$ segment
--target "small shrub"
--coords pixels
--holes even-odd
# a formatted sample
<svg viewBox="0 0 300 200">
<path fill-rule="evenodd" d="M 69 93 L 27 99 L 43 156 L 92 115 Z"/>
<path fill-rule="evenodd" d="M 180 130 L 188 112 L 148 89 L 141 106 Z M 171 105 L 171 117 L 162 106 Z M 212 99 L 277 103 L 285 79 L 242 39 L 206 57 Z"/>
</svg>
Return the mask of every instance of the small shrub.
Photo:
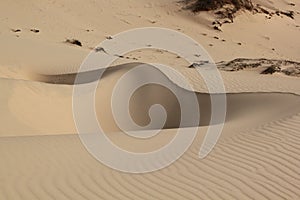
<svg viewBox="0 0 300 200">
<path fill-rule="evenodd" d="M 225 5 L 232 5 L 237 10 L 244 8 L 244 9 L 251 10 L 253 9 L 253 5 L 251 1 L 252 0 L 186 0 L 188 1 L 186 2 L 190 4 L 189 8 L 194 12 L 202 11 L 206 11 L 213 10 L 221 8 Z"/>
</svg>

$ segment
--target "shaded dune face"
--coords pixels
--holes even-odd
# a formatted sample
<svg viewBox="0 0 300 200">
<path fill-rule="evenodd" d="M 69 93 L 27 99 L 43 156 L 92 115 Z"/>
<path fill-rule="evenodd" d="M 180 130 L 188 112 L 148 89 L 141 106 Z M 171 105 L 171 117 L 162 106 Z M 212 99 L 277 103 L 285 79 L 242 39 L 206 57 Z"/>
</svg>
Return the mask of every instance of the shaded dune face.
<svg viewBox="0 0 300 200">
<path fill-rule="evenodd" d="M 167 118 L 165 123 L 164 128 L 175 128 L 179 126 L 180 122 L 180 117 L 181 113 L 180 109 L 180 105 L 175 95 L 167 88 L 160 85 L 154 84 L 150 84 L 141 87 L 131 96 L 129 107 L 129 111 L 133 120 L 137 125 L 146 127 L 151 122 L 151 118 L 149 115 L 149 111 L 153 105 L 162 105 L 165 110 L 167 114 Z"/>
<path fill-rule="evenodd" d="M 182 127 L 207 126 L 211 124 L 219 124 L 224 122 L 220 119 L 211 120 L 211 97 L 218 98 L 218 94 L 195 93 L 182 88 L 172 82 L 169 78 L 156 68 L 152 67 L 156 74 L 167 83 L 167 87 L 157 84 L 150 83 L 137 88 L 132 94 L 129 99 L 125 95 L 127 91 L 123 91 L 124 94 L 115 94 L 118 103 L 123 103 L 128 100 L 128 105 L 124 105 L 129 114 L 128 118 L 131 118 L 135 125 L 140 126 L 142 130 L 157 129 L 168 129 Z M 226 122 L 238 122 L 239 126 L 243 126 L 248 123 L 250 127 L 262 123 L 266 120 L 277 120 L 277 117 L 284 115 L 291 112 L 299 112 L 300 99 L 298 95 L 274 93 L 261 93 L 246 93 L 226 94 L 227 100 Z M 95 108 L 99 124 L 105 132 L 133 131 L 137 128 L 129 122 L 120 128 L 117 124 L 112 109 L 112 95 L 118 81 L 131 70 L 143 63 L 130 63 L 111 67 L 104 72 L 98 84 L 95 94 Z M 175 95 L 182 97 L 185 103 L 189 103 L 189 97 L 194 94 L 197 99 L 197 106 L 200 112 L 200 120 L 195 124 L 195 112 L 190 112 L 188 119 L 182 120 L 181 118 L 182 110 L 178 99 Z M 40 79 L 35 80 L 49 83 L 73 85 L 78 74 L 63 74 L 59 75 L 39 75 Z M 91 71 L 80 73 L 79 78 L 75 84 L 85 84 L 92 83 L 98 80 L 99 74 L 103 71 Z M 140 75 L 133 75 L 121 84 L 130 85 L 135 84 L 136 80 L 153 79 L 148 73 Z M 151 117 L 151 107 L 154 105 L 159 105 L 165 111 Z M 173 91 L 168 88 L 168 86 L 173 88 Z M 153 119 L 157 123 L 151 123 Z M 162 126 L 161 122 L 165 122 Z"/>
<path fill-rule="evenodd" d="M 129 111 L 130 117 L 136 125 L 141 127 L 141 130 L 146 129 L 166 129 L 184 127 L 204 126 L 209 125 L 211 116 L 210 111 L 210 95 L 189 91 L 178 86 L 174 83 L 162 72 L 156 68 L 147 64 L 146 68 L 150 69 L 152 75 L 147 74 L 147 72 L 131 75 L 129 81 L 128 79 L 120 84 L 133 85 L 140 79 L 147 79 L 150 83 L 154 76 L 159 76 L 160 80 L 168 86 L 151 83 L 142 85 L 133 92 L 129 100 L 129 103 L 126 109 Z M 86 84 L 98 81 L 101 73 L 102 75 L 96 91 L 96 109 L 98 121 L 103 129 L 108 132 L 118 132 L 120 129 L 116 123 L 111 108 L 112 96 L 114 88 L 119 80 L 133 69 L 142 65 L 145 63 L 130 63 L 111 67 L 104 71 L 98 70 L 69 74 L 47 75 L 37 75 L 31 76 L 37 81 L 54 84 L 74 85 L 75 84 Z M 177 97 L 181 96 L 183 103 L 189 104 L 189 99 L 195 97 L 197 102 L 194 106 L 193 111 L 200 109 L 200 119 L 195 123 L 195 117 L 198 113 L 192 112 L 190 113 L 191 119 L 187 117 L 183 121 L 181 114 L 181 107 Z M 158 105 L 165 111 L 160 111 L 151 119 L 150 113 L 153 105 Z M 132 130 L 136 130 L 136 127 L 129 123 L 124 126 L 121 129 L 127 131 Z M 117 93 L 117 99 L 121 101 L 127 100 L 128 98 Z M 155 118 L 160 118 L 162 119 L 155 124 Z M 160 113 L 164 112 L 166 116 L 161 116 Z M 159 122 L 165 122 L 163 125 Z"/>
<path fill-rule="evenodd" d="M 119 83 L 123 76 L 127 75 L 135 67 L 139 67 L 140 64 L 131 64 L 127 65 L 117 66 L 107 70 L 103 75 L 99 83 L 96 95 L 96 109 L 98 120 L 102 128 L 108 132 L 116 132 L 120 131 L 119 124 L 116 123 L 115 117 L 124 114 L 125 110 L 128 111 L 127 118 L 131 118 L 134 124 L 128 123 L 121 125 L 121 130 L 126 131 L 136 131 L 136 126 L 140 126 L 138 130 L 167 129 L 185 127 L 191 127 L 208 125 L 210 121 L 210 96 L 207 94 L 202 94 L 189 91 L 178 86 L 159 70 L 149 65 L 146 65 L 147 70 L 151 71 L 155 74 L 143 73 L 132 74 Z M 118 93 L 114 94 L 116 92 L 115 88 L 117 84 L 124 84 L 129 87 L 134 86 L 140 79 L 145 80 L 150 82 L 137 88 L 133 91 L 123 91 L 125 94 Z M 195 105 L 190 105 L 196 107 L 183 119 L 182 107 L 180 104 L 180 99 L 177 98 L 180 97 L 182 102 L 186 105 L 193 104 L 191 98 L 195 98 Z M 113 94 L 116 96 L 118 104 L 123 104 L 126 110 L 120 109 L 120 113 L 113 114 L 111 107 L 112 106 L 112 98 Z M 152 81 L 154 75 L 165 84 L 153 83 Z M 197 111 L 200 107 L 200 119 L 195 115 L 198 115 Z M 128 99 L 127 93 L 131 93 L 132 93 Z M 128 104 L 124 103 L 128 100 Z"/>
<path fill-rule="evenodd" d="M 136 91 L 131 98 L 130 105 L 130 112 L 133 119 L 137 124 L 141 126 L 145 126 L 150 123 L 149 111 L 152 105 L 161 105 L 165 109 L 167 116 L 166 122 L 163 127 L 168 129 L 173 128 L 186 127 L 190 127 L 195 126 L 192 119 L 188 120 L 181 121 L 181 107 L 179 102 L 175 95 L 168 88 L 158 85 L 151 84 L 142 87 L 137 90 Z M 206 94 L 195 93 L 198 102 L 198 106 L 200 110 L 200 118 L 197 126 L 206 126 L 210 124 L 211 110 L 210 95 Z M 177 94 L 183 96 L 190 96 L 193 92 L 185 90 L 177 86 Z M 160 127 L 152 127 L 155 129 Z M 194 112 L 197 112 L 195 108 Z M 192 112 L 190 116 L 193 116 Z"/>
</svg>

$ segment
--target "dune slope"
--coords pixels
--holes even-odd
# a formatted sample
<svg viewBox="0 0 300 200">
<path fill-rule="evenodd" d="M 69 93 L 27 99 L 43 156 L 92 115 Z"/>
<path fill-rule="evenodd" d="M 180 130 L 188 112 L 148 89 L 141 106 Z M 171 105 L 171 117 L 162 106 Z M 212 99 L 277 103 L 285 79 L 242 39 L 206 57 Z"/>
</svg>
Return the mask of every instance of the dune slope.
<svg viewBox="0 0 300 200">
<path fill-rule="evenodd" d="M 114 0 L 58 0 L 0 0 L 0 132 L 0 199 L 26 200 L 41 199 L 129 199 L 160 199 L 164 200 L 185 199 L 250 199 L 280 199 L 296 200 L 300 199 L 300 135 L 300 86 L 299 82 L 300 42 L 299 38 L 300 24 L 300 5 L 297 1 L 283 0 L 253 0 L 255 13 L 241 9 L 236 13 L 232 23 L 217 17 L 213 11 L 196 13 L 184 8 L 186 4 L 172 0 L 130 0 L 126 1 Z M 167 64 L 182 73 L 192 86 L 199 100 L 201 116 L 197 137 L 193 144 L 181 158 L 168 167 L 153 173 L 141 174 L 132 174 L 122 173 L 107 167 L 92 157 L 84 147 L 79 138 L 72 113 L 72 94 L 76 75 L 81 63 L 88 53 L 104 39 L 110 38 L 122 31 L 149 26 L 169 28 L 186 34 L 199 42 L 219 65 L 227 94 L 227 117 L 221 137 L 212 152 L 203 160 L 198 158 L 199 149 L 207 130 L 210 116 L 210 101 L 204 81 L 198 76 L 195 68 L 190 68 L 183 59 L 164 51 L 138 51 L 121 58 L 107 70 L 96 91 L 96 106 L 97 116 L 112 142 L 128 151 L 139 152 L 153 151 L 167 144 L 178 131 L 180 110 L 176 98 L 165 88 L 154 85 L 148 85 L 139 89 L 132 97 L 129 108 L 133 118 L 139 125 L 146 125 L 149 121 L 148 111 L 150 106 L 157 103 L 165 106 L 168 113 L 167 122 L 159 134 L 149 140 L 133 139 L 122 133 L 113 120 L 110 102 L 112 90 L 117 80 L 137 63 L 157 62 Z M 180 79 L 172 74 L 165 79 L 183 96 L 191 93 L 184 85 L 180 85 Z M 88 78 L 81 85 L 90 84 L 97 79 L 98 71 L 84 72 Z M 282 68 L 272 74 L 260 74 L 270 65 Z M 287 76 L 291 71 L 296 76 Z M 199 60 L 206 62 L 200 55 Z"/>
</svg>

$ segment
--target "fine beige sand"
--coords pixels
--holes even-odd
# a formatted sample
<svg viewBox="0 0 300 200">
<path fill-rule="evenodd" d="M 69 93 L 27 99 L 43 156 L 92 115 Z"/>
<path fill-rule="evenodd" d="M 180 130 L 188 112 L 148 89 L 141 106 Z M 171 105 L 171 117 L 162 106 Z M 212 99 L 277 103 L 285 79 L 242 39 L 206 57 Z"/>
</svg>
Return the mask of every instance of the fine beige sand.
<svg viewBox="0 0 300 200">
<path fill-rule="evenodd" d="M 239 11 L 234 19 L 234 23 L 222 24 L 221 31 L 213 30 L 211 23 L 215 18 L 212 12 L 192 13 L 184 8 L 183 3 L 171 0 L 130 0 L 126 1 L 114 0 L 39 1 L 3 0 L 0 4 L 0 126 L 0 199 L 8 200 L 59 199 L 173 199 L 254 199 L 295 200 L 300 199 L 300 86 L 299 82 L 300 42 L 298 38 L 300 31 L 300 3 L 283 0 L 253 1 L 269 11 L 294 11 L 294 20 L 282 14 L 269 17 L 264 13 L 252 13 L 248 11 Z M 165 51 L 149 50 L 132 52 L 123 58 L 118 59 L 105 73 L 96 91 L 96 110 L 98 119 L 112 142 L 128 151 L 139 152 L 153 151 L 167 144 L 177 134 L 180 118 L 180 109 L 176 97 L 165 88 L 155 85 L 148 85 L 139 89 L 130 99 L 130 112 L 134 120 L 140 125 L 149 124 L 148 108 L 154 104 L 164 105 L 168 115 L 166 123 L 158 135 L 148 140 L 133 139 L 122 133 L 114 122 L 110 106 L 112 89 L 121 76 L 140 63 L 159 62 L 173 67 L 185 76 L 195 91 L 199 102 L 201 118 L 196 140 L 183 156 L 170 166 L 156 172 L 143 174 L 131 174 L 119 172 L 107 167 L 99 162 L 85 149 L 78 136 L 72 113 L 72 93 L 77 72 L 82 61 L 96 45 L 107 37 L 129 29 L 150 26 L 170 28 L 186 34 L 196 40 L 207 50 L 219 67 L 224 83 L 227 95 L 227 114 L 223 132 L 213 151 L 204 159 L 199 159 L 198 153 L 208 127 L 210 116 L 210 99 L 203 79 L 197 75 L 196 69 L 189 66 L 183 59 Z M 192 92 L 182 85 L 178 76 L 170 74 L 165 77 L 184 96 Z M 274 63 L 279 64 L 283 71 L 270 74 L 260 74 Z M 89 84 L 97 79 L 96 72 L 86 72 L 88 79 L 83 84 Z M 78 39 L 83 46 L 78 46 L 66 43 L 66 39 Z M 240 63 L 225 64 L 236 58 L 249 58 Z M 294 72 L 287 75 L 286 70 Z M 250 65 L 254 62 L 260 65 Z"/>
</svg>

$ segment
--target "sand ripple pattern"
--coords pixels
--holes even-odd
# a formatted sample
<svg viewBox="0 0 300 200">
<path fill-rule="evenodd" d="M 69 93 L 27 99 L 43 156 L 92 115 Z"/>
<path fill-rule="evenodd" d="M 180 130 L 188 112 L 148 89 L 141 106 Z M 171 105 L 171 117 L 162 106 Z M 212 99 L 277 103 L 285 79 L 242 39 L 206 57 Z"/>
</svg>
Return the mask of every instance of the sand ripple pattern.
<svg viewBox="0 0 300 200">
<path fill-rule="evenodd" d="M 0 139 L 0 155 L 1 159 L 0 172 L 0 199 L 64 199 L 150 199 L 207 199 L 300 199 L 300 173 L 299 169 L 300 163 L 300 138 L 299 131 L 300 113 L 287 118 L 265 124 L 255 129 L 221 138 L 214 151 L 204 160 L 198 160 L 198 147 L 201 142 L 200 136 L 187 153 L 174 164 L 162 170 L 152 173 L 137 175 L 121 173 L 108 168 L 96 161 L 86 152 L 77 136 L 73 135 L 18 137 L 4 137 Z"/>
</svg>

